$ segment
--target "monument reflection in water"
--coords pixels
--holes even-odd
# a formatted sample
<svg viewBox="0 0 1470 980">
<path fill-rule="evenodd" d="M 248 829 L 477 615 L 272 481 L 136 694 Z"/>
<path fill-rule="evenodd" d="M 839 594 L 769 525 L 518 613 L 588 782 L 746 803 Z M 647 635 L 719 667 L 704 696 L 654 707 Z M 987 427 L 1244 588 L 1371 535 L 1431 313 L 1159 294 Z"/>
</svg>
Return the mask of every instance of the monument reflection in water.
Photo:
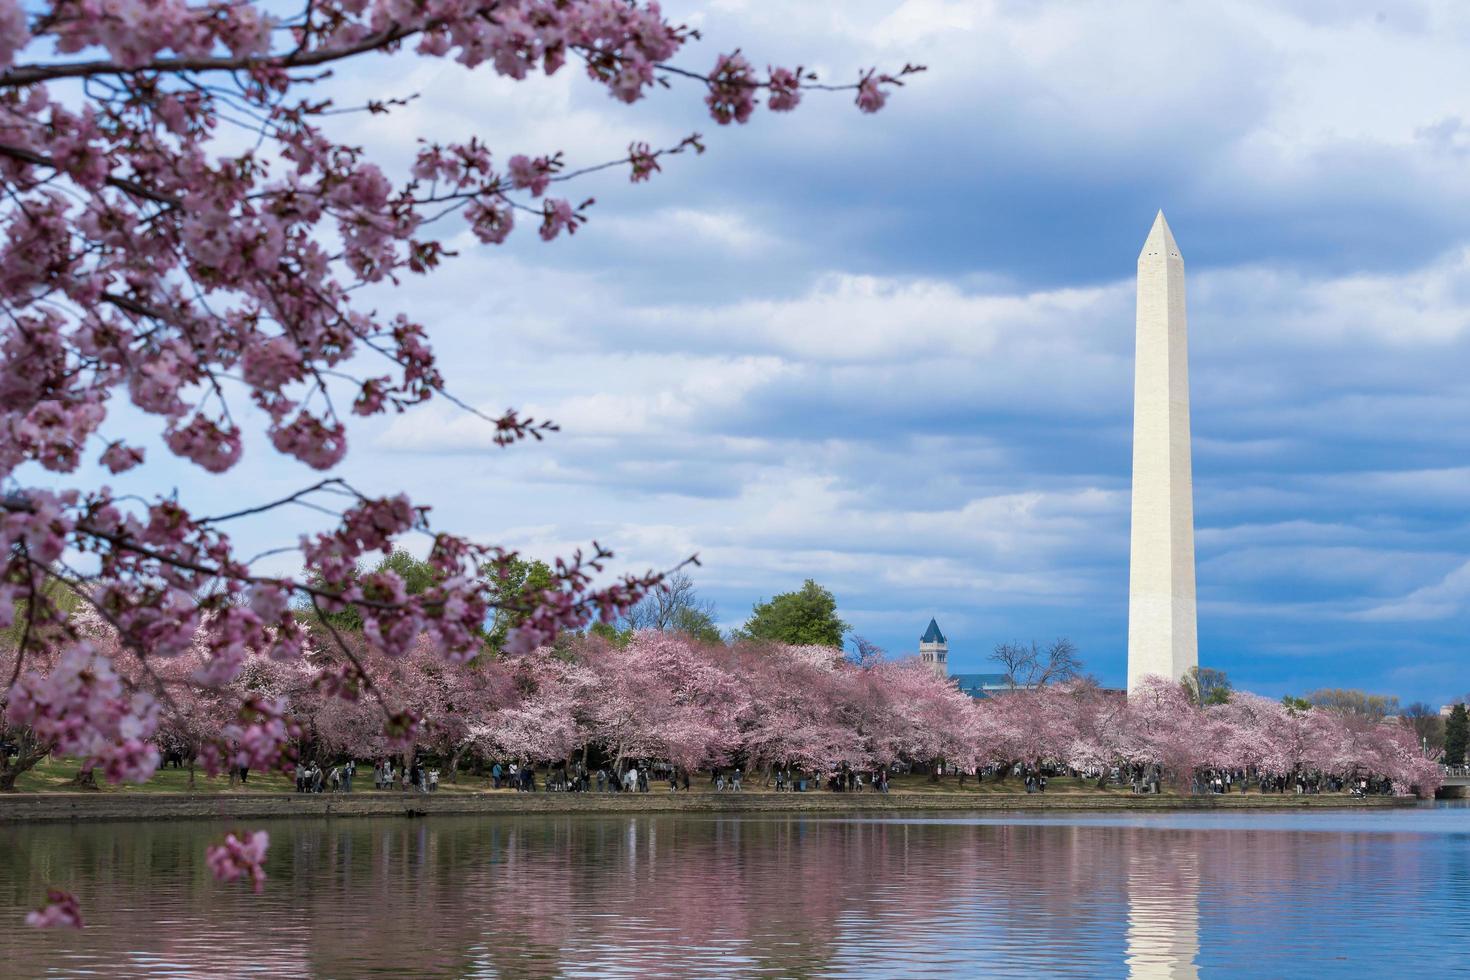
<svg viewBox="0 0 1470 980">
<path fill-rule="evenodd" d="M 1149 848 L 1148 856 L 1131 864 L 1127 873 L 1127 897 L 1128 903 L 1126 963 L 1129 977 L 1138 980 L 1161 978 L 1184 980 L 1198 976 L 1197 961 L 1199 954 L 1199 849 L 1186 837 L 1169 834 Z"/>
<path fill-rule="evenodd" d="M 1459 966 L 1452 953 L 1470 939 L 1459 897 L 1468 883 L 1464 810 L 1334 816 L 1250 814 L 1231 820 L 1185 815 L 1108 820 L 989 817 L 851 819 L 661 816 L 651 817 L 302 821 L 269 823 L 273 841 L 266 894 L 214 883 L 202 863 L 203 845 L 221 832 L 209 823 L 0 827 L 0 922 L 0 952 L 6 977 L 91 975 L 266 976 L 963 976 L 1194 977 L 1226 972 L 1278 976 L 1350 974 L 1391 962 L 1422 969 Z M 18 926 L 25 910 L 38 904 L 48 882 L 74 887 L 89 918 L 83 933 L 38 932 Z"/>
</svg>

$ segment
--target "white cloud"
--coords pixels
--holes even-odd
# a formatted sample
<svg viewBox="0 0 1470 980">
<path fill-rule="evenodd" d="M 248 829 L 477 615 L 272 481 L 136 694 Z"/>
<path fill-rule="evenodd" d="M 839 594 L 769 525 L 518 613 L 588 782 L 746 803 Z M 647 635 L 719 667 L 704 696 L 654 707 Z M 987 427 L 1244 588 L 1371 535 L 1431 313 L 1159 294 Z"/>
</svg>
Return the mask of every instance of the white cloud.
<svg viewBox="0 0 1470 980">
<path fill-rule="evenodd" d="M 1447 574 L 1438 582 L 1414 590 L 1401 598 L 1376 605 L 1357 614 L 1353 618 L 1368 622 L 1396 622 L 1442 620 L 1463 616 L 1470 608 L 1470 560 Z"/>
</svg>

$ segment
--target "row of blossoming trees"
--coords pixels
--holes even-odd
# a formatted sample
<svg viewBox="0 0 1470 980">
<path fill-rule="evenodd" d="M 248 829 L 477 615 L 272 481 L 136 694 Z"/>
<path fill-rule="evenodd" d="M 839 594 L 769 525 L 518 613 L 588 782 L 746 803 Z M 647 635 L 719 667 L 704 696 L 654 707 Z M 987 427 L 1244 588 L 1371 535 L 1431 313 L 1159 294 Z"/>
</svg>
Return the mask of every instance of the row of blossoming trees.
<svg viewBox="0 0 1470 980">
<path fill-rule="evenodd" d="M 360 638 L 345 639 L 375 679 L 379 694 L 403 710 L 404 725 L 384 728 L 382 709 L 372 698 L 340 696 L 341 654 L 326 646 L 286 661 L 249 653 L 238 677 L 219 689 L 189 682 L 209 662 L 206 645 L 157 666 L 169 696 L 132 736 L 140 743 L 128 754 L 154 764 L 162 751 L 218 769 L 223 761 L 244 757 L 236 743 L 246 732 L 228 705 L 261 701 L 288 726 L 302 757 L 321 759 L 427 753 L 457 772 L 467 760 L 504 759 L 538 763 L 581 760 L 618 767 L 634 760 L 663 760 L 687 769 L 736 764 L 757 772 L 785 766 L 811 771 L 944 762 L 952 768 L 1051 766 L 1101 773 L 1115 767 L 1155 767 L 1187 791 L 1197 772 L 1240 769 L 1283 778 L 1311 772 L 1346 779 L 1367 776 L 1389 779 L 1396 793 L 1431 793 L 1438 784 L 1438 767 L 1420 752 L 1412 733 L 1400 725 L 1327 708 L 1301 709 L 1239 691 L 1225 705 L 1196 706 L 1183 686 L 1159 679 L 1127 699 L 1085 683 L 1058 685 L 974 701 L 918 661 L 875 658 L 856 664 L 828 647 L 769 644 L 702 644 L 681 633 L 650 631 L 635 633 L 625 646 L 583 636 L 557 650 L 448 663 L 426 635 L 400 656 L 386 657 Z M 115 638 L 100 626 L 90 644 L 98 651 L 93 664 L 59 663 L 55 670 L 103 669 Z M 24 702 L 29 685 L 47 682 L 34 668 L 23 677 L 13 701 Z M 10 738 L 44 753 L 48 739 L 18 730 Z"/>
</svg>

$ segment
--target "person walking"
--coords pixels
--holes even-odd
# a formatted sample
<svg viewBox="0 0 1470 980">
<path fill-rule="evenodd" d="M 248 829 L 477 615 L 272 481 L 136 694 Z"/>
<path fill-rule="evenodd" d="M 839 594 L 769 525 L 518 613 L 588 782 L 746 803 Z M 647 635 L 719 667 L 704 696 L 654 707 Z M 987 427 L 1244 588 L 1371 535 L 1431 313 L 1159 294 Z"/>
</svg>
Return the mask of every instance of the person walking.
<svg viewBox="0 0 1470 980">
<path fill-rule="evenodd" d="M 492 779 L 492 785 L 494 789 L 499 789 L 501 783 L 502 769 L 498 761 L 492 767 L 491 773 Z"/>
</svg>

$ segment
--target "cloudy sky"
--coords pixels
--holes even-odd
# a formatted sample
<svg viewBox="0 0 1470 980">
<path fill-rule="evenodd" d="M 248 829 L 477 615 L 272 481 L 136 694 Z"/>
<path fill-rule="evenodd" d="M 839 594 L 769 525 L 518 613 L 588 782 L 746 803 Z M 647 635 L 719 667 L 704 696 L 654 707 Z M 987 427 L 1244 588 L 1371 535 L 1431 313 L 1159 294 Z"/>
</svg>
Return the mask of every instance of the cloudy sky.
<svg viewBox="0 0 1470 980">
<path fill-rule="evenodd" d="M 1266 695 L 1348 684 L 1434 701 L 1465 691 L 1470 574 L 1470 8 L 1453 1 L 1372 6 L 1320 0 L 1245 3 L 722 2 L 665 4 L 706 35 L 681 60 L 700 69 L 738 45 L 758 64 L 807 64 L 829 80 L 849 80 L 861 66 L 929 65 L 879 116 L 860 116 L 844 95 L 810 96 L 802 111 L 720 129 L 687 84 L 627 108 L 571 71 L 522 85 L 402 57 L 338 82 L 345 94 L 424 94 L 409 111 L 345 123 L 345 134 L 400 167 L 420 138 L 485 137 L 500 156 L 563 150 L 574 166 L 615 157 L 635 138 L 664 144 L 696 130 L 709 137 L 705 156 L 675 158 L 651 185 L 630 186 L 621 171 L 577 188 L 598 199 L 589 226 L 550 246 L 525 233 L 497 250 L 455 231 L 461 254 L 445 271 L 373 300 L 429 323 L 452 390 L 491 412 L 513 405 L 563 425 L 547 444 L 497 451 L 484 424 L 444 404 L 359 428 L 345 473 L 366 490 L 407 489 L 442 525 L 550 557 L 596 537 L 640 570 L 699 553 L 697 580 L 732 627 L 756 600 L 815 579 L 832 589 L 854 630 L 896 653 L 912 650 L 932 614 L 950 636 L 953 670 L 983 670 L 996 642 L 1069 636 L 1104 683 L 1125 679 L 1134 265 L 1156 209 L 1165 210 L 1185 257 L 1189 291 L 1201 662 Z M 310 480 L 256 443 L 239 472 L 206 480 L 154 453 L 139 481 L 177 483 L 194 501 L 255 500 Z M 314 519 L 303 512 L 240 529 L 250 544 L 287 544 Z"/>
</svg>

